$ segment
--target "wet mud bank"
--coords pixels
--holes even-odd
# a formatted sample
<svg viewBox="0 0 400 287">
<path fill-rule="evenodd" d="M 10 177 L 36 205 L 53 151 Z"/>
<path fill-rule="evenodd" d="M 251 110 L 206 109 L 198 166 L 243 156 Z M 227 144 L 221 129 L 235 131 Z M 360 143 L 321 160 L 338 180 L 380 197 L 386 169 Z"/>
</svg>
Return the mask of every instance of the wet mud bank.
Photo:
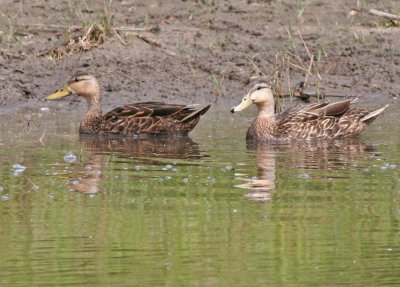
<svg viewBox="0 0 400 287">
<path fill-rule="evenodd" d="M 3 13 L 0 18 L 0 112 L 5 113 L 20 108 L 38 108 L 46 106 L 65 111 L 83 108 L 80 100 L 66 99 L 57 103 L 46 103 L 44 97 L 63 86 L 74 71 L 88 71 L 96 75 L 103 88 L 105 110 L 116 106 L 133 102 L 153 100 L 180 103 L 212 103 L 229 108 L 240 99 L 246 84 L 253 78 L 261 76 L 273 83 L 278 94 L 285 95 L 293 94 L 299 82 L 305 82 L 312 101 L 315 95 L 324 95 L 332 101 L 339 100 L 345 97 L 359 97 L 362 104 L 386 104 L 398 100 L 399 94 L 400 29 L 395 22 L 369 14 L 368 9 L 373 8 L 395 13 L 400 7 L 395 1 L 326 1 L 162 1 L 113 1 L 100 4 L 96 1 L 30 1 L 23 4 L 10 0 L 5 0 L 2 5 Z"/>
</svg>

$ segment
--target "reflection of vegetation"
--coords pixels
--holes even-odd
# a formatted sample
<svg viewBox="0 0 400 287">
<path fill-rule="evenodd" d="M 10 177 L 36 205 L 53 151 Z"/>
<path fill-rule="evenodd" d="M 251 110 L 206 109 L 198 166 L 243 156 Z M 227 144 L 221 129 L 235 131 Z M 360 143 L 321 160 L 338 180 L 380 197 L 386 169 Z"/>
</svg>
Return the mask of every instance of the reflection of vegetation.
<svg viewBox="0 0 400 287">
<path fill-rule="evenodd" d="M 8 126 L 1 126 L 2 138 L 0 184 L 4 188 L 0 195 L 9 194 L 10 200 L 0 202 L 2 231 L 0 235 L 0 279 L 3 286 L 34 285 L 92 285 L 107 286 L 129 282 L 139 286 L 204 286 L 208 285 L 223 286 L 380 286 L 399 281 L 397 243 L 400 205 L 398 195 L 400 171 L 398 119 L 386 122 L 379 136 L 370 131 L 365 137 L 384 144 L 375 147 L 381 154 L 382 161 L 363 156 L 346 161 L 340 148 L 325 164 L 336 169 L 312 168 L 313 162 L 308 160 L 305 152 L 276 151 L 276 187 L 269 202 L 262 204 L 249 201 L 243 197 L 244 191 L 233 187 L 239 174 L 258 175 L 256 153 L 246 150 L 244 140 L 236 134 L 248 123 L 233 122 L 222 113 L 215 116 L 216 120 L 203 129 L 196 131 L 198 144 L 210 157 L 199 159 L 174 159 L 158 158 L 159 165 L 140 162 L 127 151 L 124 155 L 110 151 L 103 154 L 101 193 L 89 196 L 67 191 L 68 173 L 76 178 L 87 164 L 90 154 L 78 140 L 73 128 L 62 128 L 63 119 L 61 114 L 58 124 L 47 131 L 43 146 L 36 141 L 43 133 L 17 135 L 14 130 L 7 134 Z M 79 157 L 76 164 L 63 163 L 63 155 L 71 149 Z M 20 176 L 13 176 L 10 167 L 15 161 L 28 167 Z M 391 169 L 381 170 L 387 160 L 398 167 Z M 180 171 L 162 170 L 165 164 L 171 164 Z M 34 191 L 27 178 L 40 187 Z M 228 164 L 234 165 L 235 170 L 229 171 L 224 168 Z M 302 173 L 310 174 L 308 179 L 298 177 Z M 308 164 L 309 168 L 299 168 L 299 163 Z M 317 157 L 311 150 L 307 156 Z M 140 163 L 141 170 L 134 169 Z"/>
</svg>

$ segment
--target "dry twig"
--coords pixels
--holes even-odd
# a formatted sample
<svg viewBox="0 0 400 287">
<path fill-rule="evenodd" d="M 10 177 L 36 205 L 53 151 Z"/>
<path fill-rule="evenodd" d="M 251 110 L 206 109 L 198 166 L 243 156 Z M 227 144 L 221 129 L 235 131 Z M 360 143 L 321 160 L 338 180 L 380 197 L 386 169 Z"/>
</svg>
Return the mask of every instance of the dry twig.
<svg viewBox="0 0 400 287">
<path fill-rule="evenodd" d="M 86 28 L 82 26 L 72 25 L 68 26 L 68 25 L 47 24 L 31 23 L 27 23 L 29 24 L 24 24 L 19 26 L 19 27 L 35 29 L 39 30 L 46 29 L 58 29 L 77 30 L 82 30 Z M 150 32 L 154 30 L 154 28 L 152 27 L 143 28 L 133 27 L 113 27 L 112 29 L 119 32 Z"/>
<path fill-rule="evenodd" d="M 386 18 L 392 20 L 400 20 L 400 16 L 393 14 L 382 11 L 381 11 L 374 9 L 370 9 L 369 12 L 372 16 L 373 15 Z"/>
</svg>

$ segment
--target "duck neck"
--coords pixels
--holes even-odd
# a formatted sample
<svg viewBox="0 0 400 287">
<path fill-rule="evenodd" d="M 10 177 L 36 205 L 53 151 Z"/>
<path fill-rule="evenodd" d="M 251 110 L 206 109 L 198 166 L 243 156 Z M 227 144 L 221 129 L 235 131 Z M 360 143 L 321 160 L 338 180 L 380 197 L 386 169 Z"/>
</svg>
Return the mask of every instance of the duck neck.
<svg viewBox="0 0 400 287">
<path fill-rule="evenodd" d="M 85 96 L 87 103 L 88 107 L 88 111 L 86 113 L 82 118 L 80 122 L 80 133 L 83 134 L 94 134 L 98 133 L 99 126 L 101 122 L 102 113 L 101 104 L 101 98 L 100 93 L 94 96 Z"/>
<path fill-rule="evenodd" d="M 87 114 L 91 114 L 92 116 L 96 116 L 100 117 L 102 115 L 101 102 L 101 98 L 100 93 L 97 95 L 89 97 L 85 97 L 87 102 L 88 109 Z"/>
<path fill-rule="evenodd" d="M 257 103 L 258 113 L 257 118 L 265 118 L 269 120 L 275 121 L 274 105 L 269 103 Z"/>
</svg>

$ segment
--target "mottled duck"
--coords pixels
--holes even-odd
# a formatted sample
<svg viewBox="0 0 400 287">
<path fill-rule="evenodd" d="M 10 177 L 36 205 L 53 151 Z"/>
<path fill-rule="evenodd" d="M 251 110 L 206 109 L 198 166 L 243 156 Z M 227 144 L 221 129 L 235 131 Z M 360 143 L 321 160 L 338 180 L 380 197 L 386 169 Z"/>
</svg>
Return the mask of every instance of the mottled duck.
<svg viewBox="0 0 400 287">
<path fill-rule="evenodd" d="M 53 100 L 73 94 L 80 96 L 86 99 L 88 107 L 86 114 L 81 118 L 79 131 L 81 134 L 104 135 L 121 135 L 126 136 L 149 135 L 186 135 L 195 127 L 199 120 L 201 115 L 205 114 L 211 105 L 201 106 L 195 104 L 189 105 L 167 104 L 159 102 L 148 102 L 136 103 L 116 108 L 104 114 L 102 113 L 101 102 L 101 95 L 99 83 L 94 76 L 86 73 L 77 73 L 70 78 L 66 86 L 62 89 L 48 96 L 46 100 Z"/>
<path fill-rule="evenodd" d="M 388 105 L 375 110 L 357 109 L 350 105 L 356 101 L 347 100 L 333 103 L 315 103 L 304 106 L 297 106 L 277 114 L 275 114 L 274 107 L 274 99 L 272 90 L 266 81 L 254 81 L 248 85 L 248 91 L 239 104 L 231 109 L 232 113 L 240 111 L 254 103 L 258 109 L 258 114 L 248 130 L 246 138 L 249 140 L 262 141 L 267 141 L 277 139 L 310 139 L 323 138 L 328 139 L 355 136 L 361 133 L 365 127 L 375 120 L 379 114 L 383 112 Z"/>
</svg>

